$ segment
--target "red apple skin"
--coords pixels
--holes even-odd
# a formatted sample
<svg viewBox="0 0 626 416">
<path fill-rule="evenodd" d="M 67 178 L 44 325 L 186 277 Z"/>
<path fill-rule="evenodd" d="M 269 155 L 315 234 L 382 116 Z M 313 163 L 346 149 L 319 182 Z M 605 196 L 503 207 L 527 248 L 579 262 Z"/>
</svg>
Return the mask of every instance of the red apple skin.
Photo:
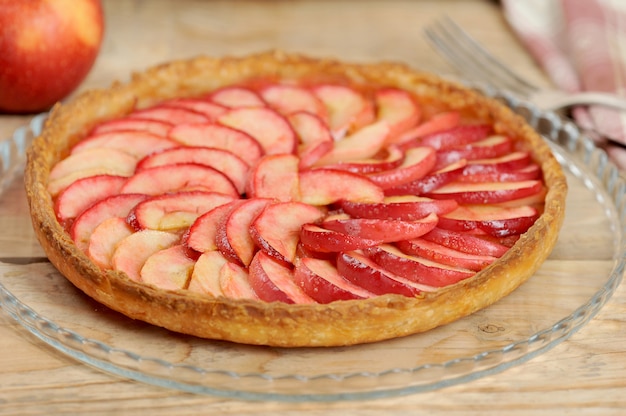
<svg viewBox="0 0 626 416">
<path fill-rule="evenodd" d="M 44 111 L 76 89 L 91 69 L 99 52 L 104 32 L 104 24 L 103 11 L 99 0 L 40 0 L 26 1 L 0 0 L 0 26 L 2 33 L 0 39 L 0 112 L 17 113 L 30 113 Z"/>
<path fill-rule="evenodd" d="M 424 195 L 435 199 L 440 198 L 449 199 L 453 199 L 462 204 L 496 204 L 530 196 L 539 193 L 543 188 L 542 182 L 538 180 L 532 180 L 528 181 L 471 183 L 473 182 L 453 182 L 437 189 L 433 192 Z"/>
<path fill-rule="evenodd" d="M 356 218 L 385 219 L 393 219 L 409 221 L 413 221 L 425 217 L 430 214 L 442 215 L 451 212 L 458 207 L 458 203 L 452 199 L 446 200 L 442 199 L 438 200 L 423 197 L 413 196 L 402 196 L 400 197 L 389 197 L 380 203 L 363 203 L 348 201 L 340 201 L 340 205 L 343 211 Z"/>
<path fill-rule="evenodd" d="M 438 218 L 435 213 L 431 213 L 427 216 L 417 220 L 410 221 L 391 219 L 374 219 L 354 218 L 344 215 L 329 217 L 321 223 L 321 227 L 330 230 L 346 234 L 357 236 L 363 239 L 375 240 L 386 243 L 412 239 L 420 237 L 434 228 L 437 224 Z"/>
<path fill-rule="evenodd" d="M 337 267 L 338 273 L 346 279 L 356 284 L 361 286 L 367 290 L 378 295 L 383 295 L 389 293 L 393 293 L 411 297 L 419 295 L 422 291 L 420 285 L 403 278 L 394 275 L 383 269 L 364 255 L 356 251 L 339 253 L 337 260 Z"/>
<path fill-rule="evenodd" d="M 526 232 L 535 222 L 539 216 L 537 209 L 531 206 L 526 206 L 504 207 L 496 205 L 464 205 L 459 207 L 454 211 L 439 217 L 438 227 L 453 231 L 460 231 L 471 232 L 478 230 L 494 237 L 505 237 Z"/>
<path fill-rule="evenodd" d="M 501 257 L 508 251 L 509 247 L 498 242 L 489 240 L 484 238 L 467 233 L 448 230 L 442 228 L 436 227 L 428 233 L 421 237 L 422 239 L 436 243 L 461 252 L 476 255 L 484 255 L 488 256 Z"/>
<path fill-rule="evenodd" d="M 313 252 L 328 253 L 355 250 L 375 246 L 381 243 L 381 240 L 375 240 L 357 235 L 353 235 L 320 227 L 314 224 L 304 224 L 301 229 L 300 236 L 300 241 L 304 248 Z"/>
<path fill-rule="evenodd" d="M 325 260 L 309 258 L 303 258 L 298 261 L 294 270 L 294 278 L 295 282 L 305 293 L 318 302 L 324 304 L 339 300 L 361 299 L 375 297 L 373 293 L 353 283 L 341 276 L 331 262 Z"/>
<path fill-rule="evenodd" d="M 271 257 L 263 251 L 258 251 L 252 261 L 249 268 L 249 277 L 250 283 L 253 289 L 261 299 L 267 302 L 271 302 L 276 301 L 293 304 L 316 303 L 313 299 L 303 292 L 301 288 L 294 281 L 292 268 L 287 266 Z"/>
<path fill-rule="evenodd" d="M 417 283 L 435 287 L 445 287 L 472 276 L 476 273 L 471 270 L 457 267 L 449 266 L 419 257 L 406 254 L 402 252 L 394 246 L 386 245 L 366 249 L 365 251 L 368 256 L 383 269 Z"/>
<path fill-rule="evenodd" d="M 479 255 L 472 255 L 455 250 L 440 244 L 435 243 L 421 238 L 413 239 L 396 242 L 397 247 L 404 253 L 421 257 L 452 266 L 457 266 L 476 271 L 480 271 L 495 261 L 497 258 L 493 256 Z"/>
<path fill-rule="evenodd" d="M 385 189 L 385 196 L 395 196 L 411 194 L 416 195 L 421 195 L 435 190 L 459 178 L 464 172 L 464 170 L 467 165 L 467 161 L 463 159 L 442 169 L 431 173 L 420 179 L 400 185 L 396 187 Z"/>
</svg>

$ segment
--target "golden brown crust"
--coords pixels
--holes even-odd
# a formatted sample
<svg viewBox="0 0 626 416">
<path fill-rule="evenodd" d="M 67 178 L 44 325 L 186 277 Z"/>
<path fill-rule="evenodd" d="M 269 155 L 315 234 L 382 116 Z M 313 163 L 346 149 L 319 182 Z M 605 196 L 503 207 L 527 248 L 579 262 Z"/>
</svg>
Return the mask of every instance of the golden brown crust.
<svg viewBox="0 0 626 416">
<path fill-rule="evenodd" d="M 518 116 L 501 104 L 431 75 L 419 73 L 399 64 L 351 65 L 329 60 L 316 60 L 297 55 L 272 52 L 249 57 L 214 59 L 205 57 L 169 63 L 133 76 L 129 83 L 113 85 L 110 89 L 87 92 L 68 105 L 57 105 L 52 111 L 41 137 L 37 138 L 29 152 L 25 175 L 25 185 L 35 231 L 51 262 L 75 285 L 92 298 L 128 316 L 179 332 L 203 337 L 244 343 L 287 347 L 310 346 L 337 346 L 371 342 L 425 331 L 461 318 L 487 306 L 506 296 L 531 276 L 552 251 L 564 216 L 566 182 L 559 165 L 542 139 Z M 543 169 L 547 192 L 544 212 L 536 222 L 502 258 L 473 277 L 435 292 L 425 293 L 420 298 L 386 295 L 366 300 L 340 301 L 325 305 L 294 305 L 207 297 L 185 291 L 167 291 L 133 281 L 121 273 L 100 270 L 75 245 L 55 218 L 52 199 L 46 188 L 50 170 L 93 125 L 171 97 L 199 95 L 221 86 L 256 78 L 291 78 L 316 80 L 320 79 L 343 80 L 350 83 L 396 86 L 413 92 L 433 106 L 460 110 L 465 117 L 494 123 L 496 132 L 522 138 L 521 144 L 530 150 Z"/>
</svg>

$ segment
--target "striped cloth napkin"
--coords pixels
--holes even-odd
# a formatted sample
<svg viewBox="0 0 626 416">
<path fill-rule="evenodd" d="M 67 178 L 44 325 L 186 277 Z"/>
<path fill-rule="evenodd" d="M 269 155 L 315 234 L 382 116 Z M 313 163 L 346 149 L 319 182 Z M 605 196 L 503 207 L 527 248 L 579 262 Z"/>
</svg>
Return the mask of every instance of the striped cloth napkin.
<svg viewBox="0 0 626 416">
<path fill-rule="evenodd" d="M 558 88 L 567 92 L 586 91 L 600 91 L 611 92 L 626 96 L 626 0 L 502 0 L 503 11 L 508 23 L 521 41 Z M 598 139 L 598 145 L 605 147 L 610 158 L 622 169 L 626 170 L 626 113 L 603 107 L 594 106 L 573 109 L 573 116 L 581 127 L 591 129 L 624 143 L 624 147 L 605 143 Z"/>
</svg>

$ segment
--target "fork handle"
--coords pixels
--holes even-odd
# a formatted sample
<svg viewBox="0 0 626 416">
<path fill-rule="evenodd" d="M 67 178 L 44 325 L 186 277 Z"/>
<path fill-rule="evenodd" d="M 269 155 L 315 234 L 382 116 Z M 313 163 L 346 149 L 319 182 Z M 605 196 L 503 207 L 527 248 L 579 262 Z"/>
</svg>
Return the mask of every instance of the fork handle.
<svg viewBox="0 0 626 416">
<path fill-rule="evenodd" d="M 585 105 L 596 105 L 626 111 L 626 98 L 611 93 L 597 92 L 564 93 L 559 91 L 546 90 L 542 90 L 533 95 L 533 99 L 538 105 L 547 110 L 557 110 L 574 106 Z"/>
</svg>

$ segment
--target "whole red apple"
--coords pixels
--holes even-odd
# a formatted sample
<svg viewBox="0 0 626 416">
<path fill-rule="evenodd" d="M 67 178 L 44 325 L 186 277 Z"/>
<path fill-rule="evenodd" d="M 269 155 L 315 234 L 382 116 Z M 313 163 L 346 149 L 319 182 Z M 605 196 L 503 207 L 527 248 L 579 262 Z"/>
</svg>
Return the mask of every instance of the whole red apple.
<svg viewBox="0 0 626 416">
<path fill-rule="evenodd" d="M 17 113 L 30 113 L 46 110 L 76 89 L 91 69 L 100 49 L 104 30 L 104 22 L 102 8 L 99 0 L 0 0 L 0 112 Z"/>
</svg>

